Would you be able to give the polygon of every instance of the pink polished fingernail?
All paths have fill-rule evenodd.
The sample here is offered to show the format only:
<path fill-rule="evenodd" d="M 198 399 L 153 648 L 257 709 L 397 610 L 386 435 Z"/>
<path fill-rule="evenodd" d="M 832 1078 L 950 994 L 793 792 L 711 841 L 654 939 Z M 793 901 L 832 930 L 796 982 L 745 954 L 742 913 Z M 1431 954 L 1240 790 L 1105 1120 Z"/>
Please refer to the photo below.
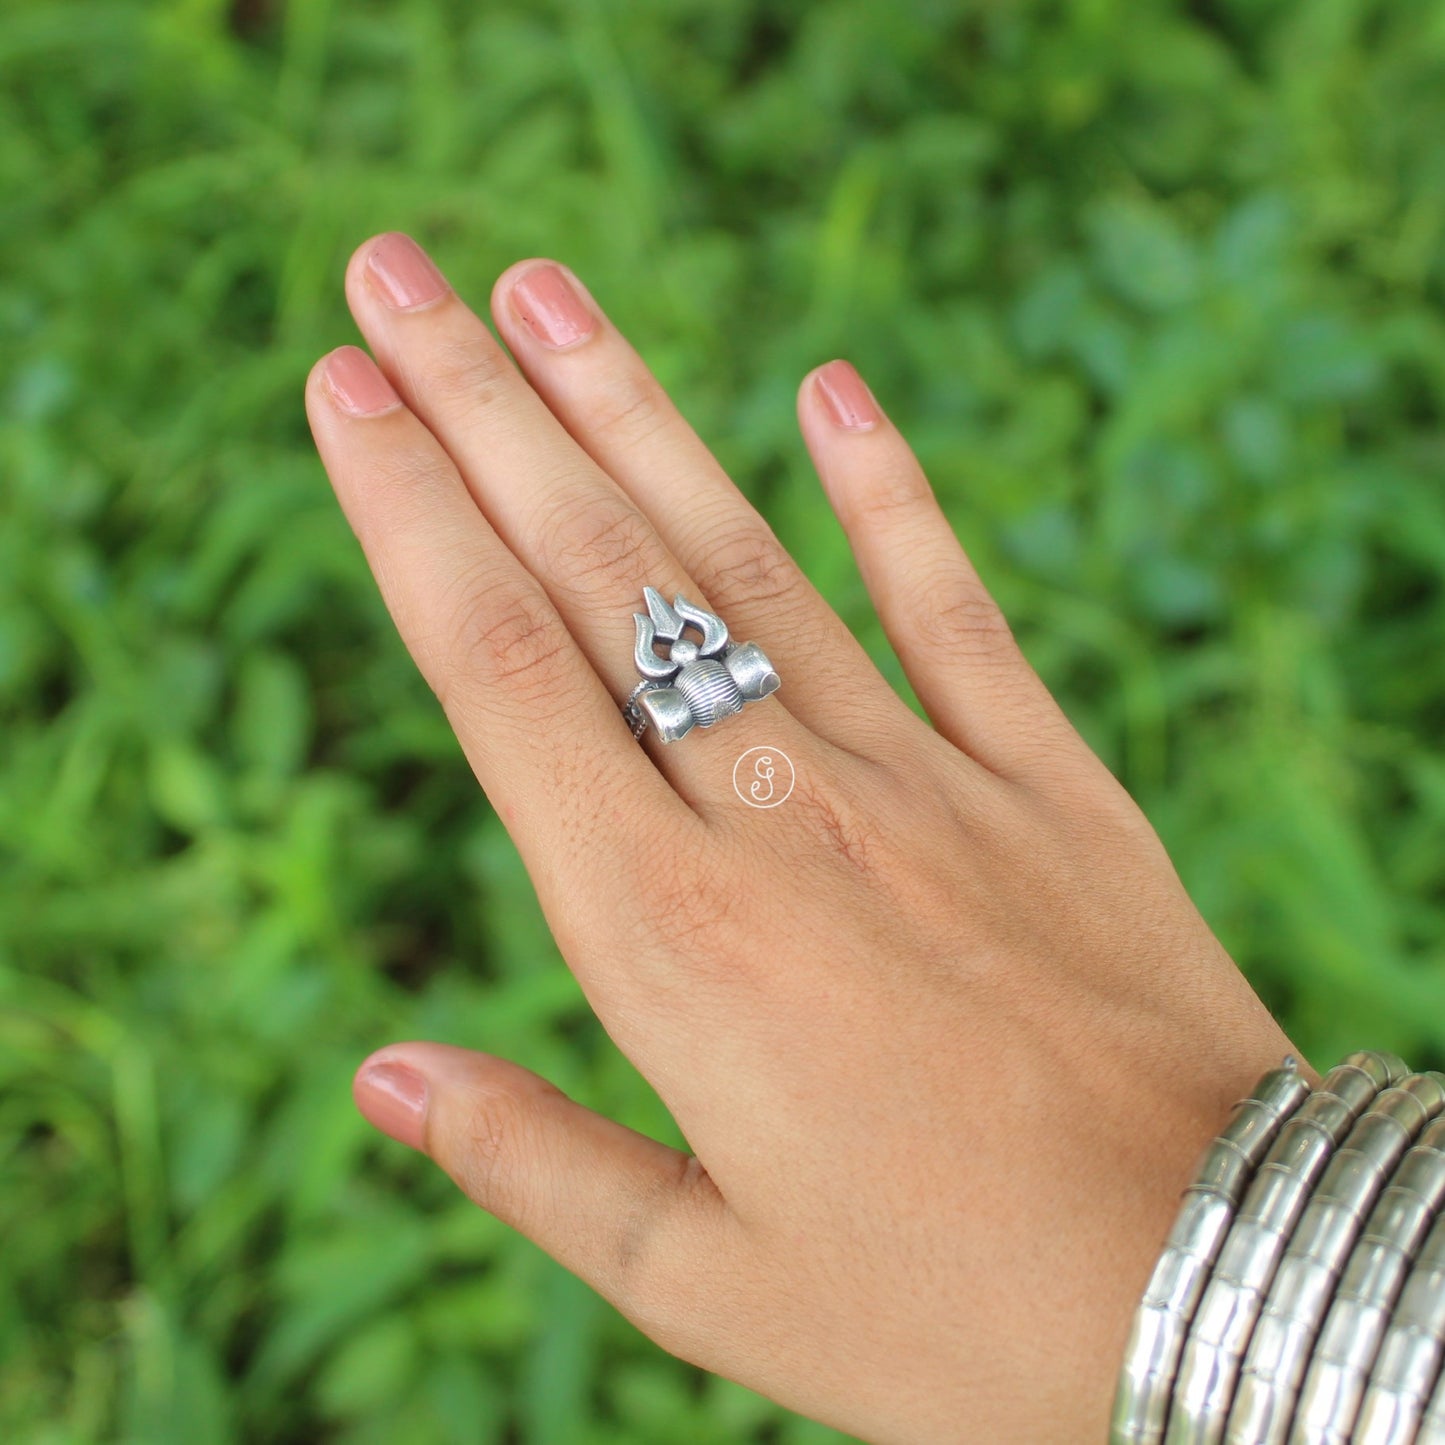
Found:
<path fill-rule="evenodd" d="M 591 335 L 596 320 L 561 270 L 553 265 L 537 267 L 525 273 L 511 286 L 514 309 L 540 342 L 554 348 L 568 346 Z"/>
<path fill-rule="evenodd" d="M 325 379 L 338 405 L 349 414 L 356 416 L 372 415 L 392 408 L 400 401 L 400 397 L 370 357 L 360 348 L 348 345 L 338 348 L 327 357 L 324 370 Z"/>
<path fill-rule="evenodd" d="M 367 255 L 366 270 L 386 303 L 396 309 L 407 309 L 421 306 L 442 296 L 450 289 L 445 279 L 421 247 L 406 234 L 397 232 L 384 234 Z"/>
<path fill-rule="evenodd" d="M 882 418 L 882 414 L 868 387 L 850 363 L 842 359 L 829 362 L 815 374 L 815 384 L 834 423 L 842 429 L 861 431 L 873 428 Z"/>
<path fill-rule="evenodd" d="M 427 1089 L 426 1080 L 418 1071 L 402 1063 L 388 1062 L 364 1067 L 353 1082 L 353 1094 L 359 1110 L 372 1125 L 390 1137 L 415 1149 L 423 1150 Z"/>

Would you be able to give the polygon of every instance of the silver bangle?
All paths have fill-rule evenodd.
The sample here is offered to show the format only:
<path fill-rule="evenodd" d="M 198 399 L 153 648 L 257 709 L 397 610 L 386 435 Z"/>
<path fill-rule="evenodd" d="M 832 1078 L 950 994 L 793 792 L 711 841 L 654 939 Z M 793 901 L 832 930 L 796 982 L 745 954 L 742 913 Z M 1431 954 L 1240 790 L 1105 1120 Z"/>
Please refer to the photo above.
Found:
<path fill-rule="evenodd" d="M 1308 1097 L 1310 1090 L 1290 1055 L 1281 1068 L 1266 1073 L 1250 1096 L 1236 1104 L 1231 1120 L 1204 1152 L 1134 1318 L 1114 1402 L 1111 1425 L 1110 1445 L 1155 1445 L 1162 1440 L 1176 1368 L 1193 1315 L 1242 1194 L 1284 1122 Z"/>
<path fill-rule="evenodd" d="M 1390 1055 L 1364 1051 L 1347 1057 L 1312 1094 L 1289 1068 L 1268 1074 L 1229 1127 L 1244 1121 L 1251 1149 L 1232 1148 L 1229 1129 L 1206 1151 L 1196 1183 L 1186 1190 L 1183 1205 L 1133 1321 L 1110 1420 L 1112 1445 L 1213 1445 L 1222 1438 L 1244 1352 L 1277 1265 L 1312 1188 L 1334 1150 L 1378 1094 L 1399 1082 L 1408 1072 L 1402 1061 Z"/>
<path fill-rule="evenodd" d="M 1445 1081 L 1439 1074 L 1416 1074 L 1377 1096 L 1328 1163 L 1289 1240 L 1251 1335 L 1225 1431 L 1227 1445 L 1284 1445 L 1294 1413 L 1300 1383 L 1340 1273 L 1372 1207 L 1399 1160 L 1419 1132 L 1445 1108 Z"/>
<path fill-rule="evenodd" d="M 1445 1119 L 1435 1119 L 1405 1155 L 1375 1205 L 1347 1261 L 1316 1343 L 1297 1402 L 1289 1444 L 1348 1445 L 1368 1376 L 1410 1264 L 1445 1199 Z"/>
<path fill-rule="evenodd" d="M 1328 1159 L 1358 1117 L 1381 1090 L 1398 1082 L 1407 1072 L 1404 1062 L 1390 1055 L 1366 1052 L 1351 1055 L 1336 1067 L 1284 1125 L 1248 1191 L 1227 1236 L 1197 1312 L 1182 1357 L 1165 1437 L 1166 1445 L 1217 1445 L 1223 1437 L 1242 1358 L 1279 1260 L 1311 1190 Z"/>
<path fill-rule="evenodd" d="M 1445 1445 L 1445 1371 L 1438 1380 L 1421 1420 L 1416 1438 L 1416 1445 Z"/>
<path fill-rule="evenodd" d="M 1111 1414 L 1112 1445 L 1445 1445 L 1445 1072 L 1411 1072 L 1393 1055 L 1371 1051 L 1349 1055 L 1311 1092 L 1290 1059 L 1264 1077 L 1203 1154 L 1133 1320 Z"/>
<path fill-rule="evenodd" d="M 1363 1441 L 1377 1441 L 1384 1445 L 1411 1445 L 1439 1374 L 1445 1343 L 1445 1216 L 1437 1215 L 1405 1282 L 1376 1357 L 1356 1421 L 1355 1434 Z"/>

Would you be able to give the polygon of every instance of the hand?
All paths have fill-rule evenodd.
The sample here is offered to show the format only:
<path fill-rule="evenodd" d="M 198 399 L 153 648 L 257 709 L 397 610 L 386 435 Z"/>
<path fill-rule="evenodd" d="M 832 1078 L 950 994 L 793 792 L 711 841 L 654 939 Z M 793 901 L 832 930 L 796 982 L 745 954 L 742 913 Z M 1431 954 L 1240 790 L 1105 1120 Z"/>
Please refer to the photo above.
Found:
<path fill-rule="evenodd" d="M 519 262 L 496 283 L 491 312 L 515 363 L 411 241 L 393 232 L 360 246 L 345 276 L 350 307 L 379 364 L 344 346 L 312 369 L 305 400 L 318 449 L 399 629 L 525 862 L 560 948 L 607 1031 L 662 1097 L 694 1153 L 677 1152 L 591 1112 L 527 1070 L 488 1055 L 418 1042 L 382 1048 L 357 1073 L 356 1100 L 375 1124 L 431 1156 L 475 1201 L 536 1241 L 669 1351 L 870 1442 L 1102 1441 L 1130 1318 L 1197 1156 L 1237 1100 L 1292 1047 L 1189 901 L 1156 834 L 1032 672 L 955 538 L 911 452 L 849 366 L 836 361 L 804 378 L 797 407 L 804 437 L 887 632 L 934 727 L 906 707 L 574 277 L 548 262 Z M 636 681 L 633 620 L 647 584 L 719 612 L 736 641 L 757 641 L 782 677 L 780 692 L 674 744 L 634 741 L 617 708 Z M 733 763 L 754 746 L 785 753 L 796 780 L 781 806 L 750 807 L 733 788 Z"/>

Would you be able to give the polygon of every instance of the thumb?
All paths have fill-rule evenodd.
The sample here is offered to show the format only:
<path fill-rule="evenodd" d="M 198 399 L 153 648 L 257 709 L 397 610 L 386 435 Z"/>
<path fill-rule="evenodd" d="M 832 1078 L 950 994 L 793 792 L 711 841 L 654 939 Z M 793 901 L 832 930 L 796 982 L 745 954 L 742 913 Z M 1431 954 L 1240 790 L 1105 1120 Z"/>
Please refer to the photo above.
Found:
<path fill-rule="evenodd" d="M 655 1141 L 575 1102 L 549 1081 L 513 1062 L 436 1042 L 389 1045 L 363 1061 L 352 1083 L 356 1106 L 374 1127 L 434 1159 L 472 1200 L 528 1237 L 608 1300 L 664 1348 L 701 1364 L 708 1343 L 698 1335 L 712 1315 L 705 1298 L 730 1268 L 739 1250 L 737 1223 L 711 1178 L 696 1157 Z"/>

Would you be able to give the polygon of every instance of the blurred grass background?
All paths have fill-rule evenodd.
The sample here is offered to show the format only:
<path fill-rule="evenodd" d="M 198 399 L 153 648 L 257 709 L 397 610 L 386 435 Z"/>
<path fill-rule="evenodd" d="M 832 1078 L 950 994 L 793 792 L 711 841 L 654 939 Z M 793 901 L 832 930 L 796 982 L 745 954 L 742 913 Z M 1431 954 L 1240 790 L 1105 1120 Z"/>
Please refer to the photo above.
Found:
<path fill-rule="evenodd" d="M 347 1081 L 366 1051 L 396 1037 L 444 1038 L 518 1058 L 594 1106 L 677 1142 L 666 1113 L 596 1027 L 538 918 L 523 871 L 386 618 L 308 438 L 301 383 L 317 354 L 356 335 L 340 287 L 351 249 L 382 228 L 411 230 L 480 307 L 501 268 L 525 254 L 560 255 L 588 281 L 838 608 L 898 678 L 794 429 L 797 378 L 834 353 L 853 357 L 919 450 L 960 533 L 1050 685 L 1156 823 L 1202 911 L 1314 1061 L 1366 1044 L 1445 1064 L 1445 324 L 1445 5 L 1381 0 L 929 0 L 777 6 L 754 0 L 518 1 L 6 0 L 0 58 L 0 1439 L 19 1442 L 772 1442 L 811 1445 L 840 1438 L 663 1356 L 581 1286 L 354 1114 Z"/>

